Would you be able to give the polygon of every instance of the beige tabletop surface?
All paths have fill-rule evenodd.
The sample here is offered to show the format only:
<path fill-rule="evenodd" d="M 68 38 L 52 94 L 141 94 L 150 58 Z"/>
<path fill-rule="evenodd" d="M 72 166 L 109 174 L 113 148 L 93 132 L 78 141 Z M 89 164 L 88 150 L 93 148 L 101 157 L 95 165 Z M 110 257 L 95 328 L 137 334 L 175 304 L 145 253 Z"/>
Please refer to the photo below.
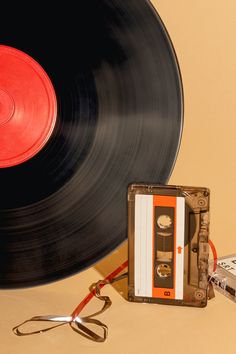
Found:
<path fill-rule="evenodd" d="M 236 253 L 235 211 L 236 190 L 235 185 L 236 161 L 235 157 L 236 147 L 236 39 L 236 0 L 221 1 L 217 0 L 153 0 L 154 5 L 162 18 L 174 43 L 182 73 L 185 97 L 185 118 L 183 138 L 177 162 L 170 181 L 171 184 L 206 186 L 211 189 L 211 238 L 214 242 L 220 256 Z M 123 281 L 115 287 L 108 286 L 102 291 L 111 297 L 113 303 L 111 308 L 98 318 L 109 326 L 109 335 L 107 341 L 102 344 L 94 343 L 73 332 L 67 325 L 43 334 L 21 338 L 14 335 L 11 330 L 15 325 L 35 315 L 52 314 L 69 314 L 87 293 L 91 283 L 100 279 L 114 269 L 127 258 L 127 243 L 93 267 L 77 275 L 55 283 L 30 289 L 0 291 L 0 354 L 79 353 L 125 353 L 129 354 L 136 353 L 166 353 L 236 353 L 235 330 L 236 304 L 219 294 L 203 309 L 130 303 L 125 300 L 126 282 Z M 93 300 L 83 313 L 88 315 L 99 307 L 98 300 Z"/>

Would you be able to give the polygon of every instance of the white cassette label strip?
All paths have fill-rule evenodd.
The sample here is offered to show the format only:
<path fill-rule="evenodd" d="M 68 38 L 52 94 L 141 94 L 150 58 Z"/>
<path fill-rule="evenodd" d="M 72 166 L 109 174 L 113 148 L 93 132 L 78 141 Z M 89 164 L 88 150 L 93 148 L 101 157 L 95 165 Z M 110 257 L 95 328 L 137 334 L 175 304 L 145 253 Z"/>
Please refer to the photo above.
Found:
<path fill-rule="evenodd" d="M 176 200 L 176 257 L 175 264 L 176 262 L 175 269 L 175 298 L 178 299 L 182 300 L 183 299 L 184 275 L 184 239 L 185 231 L 184 233 L 185 227 L 185 199 L 182 197 L 177 197 Z"/>
<path fill-rule="evenodd" d="M 153 195 L 135 195 L 135 224 L 134 247 L 134 268 L 135 296 L 140 296 L 153 297 L 153 271 L 154 266 L 153 261 L 153 209 Z M 174 266 L 174 283 L 175 285 L 174 294 L 175 299 L 183 300 L 184 262 L 184 252 L 185 218 L 185 198 L 181 197 L 176 197 L 176 225 L 174 251 L 175 255 Z"/>
<path fill-rule="evenodd" d="M 135 296 L 143 296 L 152 297 L 152 288 L 153 260 L 152 262 L 153 256 L 153 195 L 136 195 L 135 198 L 135 262 L 134 260 L 135 268 L 134 272 L 135 274 Z"/>

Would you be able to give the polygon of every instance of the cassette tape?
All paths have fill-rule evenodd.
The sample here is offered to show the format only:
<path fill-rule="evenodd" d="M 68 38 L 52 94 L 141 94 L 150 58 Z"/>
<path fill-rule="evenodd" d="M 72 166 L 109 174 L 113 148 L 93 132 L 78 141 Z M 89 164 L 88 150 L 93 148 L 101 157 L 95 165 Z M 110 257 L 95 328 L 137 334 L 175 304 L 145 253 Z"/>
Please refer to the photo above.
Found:
<path fill-rule="evenodd" d="M 227 256 L 219 258 L 218 257 L 216 270 L 214 272 L 213 269 L 214 261 L 211 261 L 209 265 L 209 279 L 214 286 L 214 288 L 234 302 L 236 302 L 236 254 L 231 255 Z"/>
<path fill-rule="evenodd" d="M 133 184 L 128 188 L 128 228 L 129 262 L 128 297 L 129 301 L 157 303 L 203 307 L 207 305 L 208 280 L 209 236 L 209 190 L 205 188 Z"/>

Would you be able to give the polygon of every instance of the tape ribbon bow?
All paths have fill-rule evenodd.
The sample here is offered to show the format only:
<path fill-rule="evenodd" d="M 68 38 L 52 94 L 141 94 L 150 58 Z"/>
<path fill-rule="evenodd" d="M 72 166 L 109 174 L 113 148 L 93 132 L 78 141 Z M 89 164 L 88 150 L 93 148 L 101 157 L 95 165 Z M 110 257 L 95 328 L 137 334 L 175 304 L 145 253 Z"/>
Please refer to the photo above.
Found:
<path fill-rule="evenodd" d="M 118 274 L 128 265 L 126 261 L 118 268 L 103 280 L 98 281 L 97 283 L 93 283 L 90 288 L 90 292 L 84 299 L 76 308 L 70 316 L 62 315 L 35 316 L 14 327 L 13 332 L 18 336 L 24 336 L 36 334 L 43 333 L 64 325 L 69 325 L 72 329 L 72 330 L 86 338 L 96 342 L 103 342 L 107 339 L 108 331 L 108 327 L 103 323 L 97 319 L 93 318 L 107 310 L 111 306 L 112 302 L 108 296 L 101 296 L 101 288 L 106 285 L 113 283 L 127 277 L 127 273 L 121 275 L 120 277 L 113 278 Z M 80 313 L 85 306 L 94 296 L 98 299 L 104 302 L 103 306 L 100 310 L 96 312 L 91 315 L 83 317 L 79 316 Z M 36 322 L 52 322 L 55 324 L 48 327 L 36 330 L 28 331 L 24 331 L 23 328 L 26 324 Z M 93 325 L 99 327 L 101 334 L 99 334 L 90 329 L 85 325 Z"/>

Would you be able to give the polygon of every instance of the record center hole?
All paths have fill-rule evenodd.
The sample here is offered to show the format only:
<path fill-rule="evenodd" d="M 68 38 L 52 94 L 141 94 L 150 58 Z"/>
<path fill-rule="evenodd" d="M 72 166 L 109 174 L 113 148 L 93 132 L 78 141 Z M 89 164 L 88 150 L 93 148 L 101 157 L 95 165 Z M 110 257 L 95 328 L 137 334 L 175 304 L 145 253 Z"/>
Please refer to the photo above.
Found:
<path fill-rule="evenodd" d="M 12 117 L 14 113 L 15 106 L 14 105 L 14 101 L 12 97 L 5 91 L 1 89 L 0 90 L 0 125 L 3 125 L 7 123 Z"/>

